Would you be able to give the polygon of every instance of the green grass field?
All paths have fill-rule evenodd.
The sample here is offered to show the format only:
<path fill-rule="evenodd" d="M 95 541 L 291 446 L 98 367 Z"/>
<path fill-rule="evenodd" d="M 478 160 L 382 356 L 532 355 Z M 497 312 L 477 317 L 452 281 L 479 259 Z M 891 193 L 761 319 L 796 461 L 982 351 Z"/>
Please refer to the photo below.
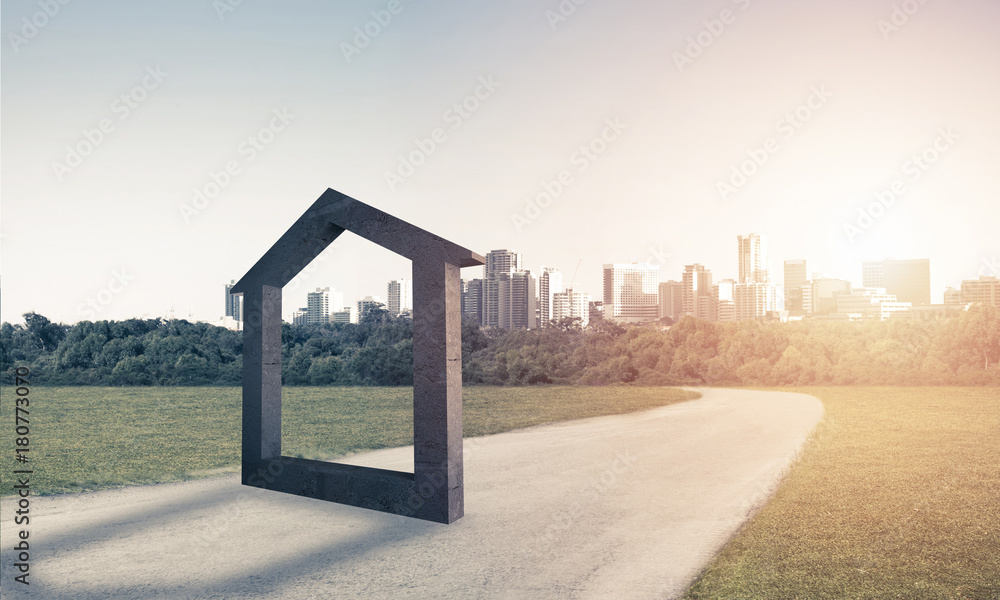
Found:
<path fill-rule="evenodd" d="M 791 599 L 1000 599 L 1000 392 L 995 388 L 791 388 L 822 399 L 827 413 L 799 461 L 770 502 L 732 540 L 685 596 L 686 600 Z"/>
<path fill-rule="evenodd" d="M 240 388 L 167 388 L 33 387 L 30 396 L 30 463 L 14 468 L 14 402 L 5 401 L 0 416 L 0 436 L 9 467 L 0 473 L 3 495 L 11 495 L 11 469 L 33 467 L 32 494 L 46 494 L 83 491 L 125 485 L 174 481 L 238 470 L 240 453 L 241 393 Z M 412 444 L 412 388 L 372 388 L 291 387 L 283 389 L 283 455 L 329 460 L 355 451 Z M 586 387 L 550 386 L 526 388 L 466 387 L 463 393 L 465 437 L 490 434 L 551 422 L 636 411 L 695 398 L 699 394 L 663 387 Z"/>

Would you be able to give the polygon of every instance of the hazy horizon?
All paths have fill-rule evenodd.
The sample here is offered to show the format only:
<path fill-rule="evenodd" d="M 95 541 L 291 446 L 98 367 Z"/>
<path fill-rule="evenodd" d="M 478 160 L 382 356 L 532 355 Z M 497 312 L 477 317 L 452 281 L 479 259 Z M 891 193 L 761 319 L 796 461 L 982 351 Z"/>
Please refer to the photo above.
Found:
<path fill-rule="evenodd" d="M 518 250 L 536 275 L 542 265 L 559 268 L 567 284 L 580 263 L 574 287 L 599 299 L 603 263 L 655 262 L 663 280 L 679 279 L 685 264 L 701 263 L 718 279 L 737 277 L 736 235 L 754 232 L 766 235 L 773 278 L 780 283 L 784 260 L 806 259 L 809 270 L 860 283 L 862 260 L 930 258 L 932 302 L 940 303 L 944 288 L 981 275 L 1000 275 L 1000 203 L 998 199 L 1000 57 L 995 36 L 1000 6 L 987 0 L 944 3 L 779 1 L 529 3 L 377 1 L 337 7 L 314 1 L 265 5 L 187 0 L 168 4 L 68 3 L 47 16 L 36 0 L 2 3 L 2 222 L 0 228 L 3 286 L 0 320 L 19 324 L 28 310 L 68 324 L 92 317 L 80 308 L 99 293 L 112 298 L 92 319 L 176 317 L 215 322 L 223 315 L 223 285 L 239 279 L 328 186 L 482 254 L 500 248 Z M 384 295 L 387 280 L 410 277 L 407 261 L 346 233 L 283 299 L 286 319 L 315 287 L 335 287 L 350 302 L 367 295 Z M 553 199 L 537 211 L 525 203 L 545 192 Z"/>

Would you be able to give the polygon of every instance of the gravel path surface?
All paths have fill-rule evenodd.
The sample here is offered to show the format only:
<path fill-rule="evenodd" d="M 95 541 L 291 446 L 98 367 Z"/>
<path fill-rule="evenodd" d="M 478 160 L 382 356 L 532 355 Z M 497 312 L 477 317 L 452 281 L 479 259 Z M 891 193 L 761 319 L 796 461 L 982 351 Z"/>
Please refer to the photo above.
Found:
<path fill-rule="evenodd" d="M 15 583 L 16 531 L 13 499 L 2 501 L 2 597 L 52 600 L 178 598 L 206 599 L 539 598 L 675 598 L 683 591 L 754 510 L 767 499 L 824 411 L 818 399 L 800 394 L 702 388 L 702 399 L 641 412 L 548 425 L 465 441 L 466 516 L 452 525 L 443 525 L 241 486 L 236 475 L 171 484 L 136 487 L 83 494 L 31 498 L 31 586 Z M 412 471 L 412 449 L 396 448 L 357 455 L 344 462 Z"/>

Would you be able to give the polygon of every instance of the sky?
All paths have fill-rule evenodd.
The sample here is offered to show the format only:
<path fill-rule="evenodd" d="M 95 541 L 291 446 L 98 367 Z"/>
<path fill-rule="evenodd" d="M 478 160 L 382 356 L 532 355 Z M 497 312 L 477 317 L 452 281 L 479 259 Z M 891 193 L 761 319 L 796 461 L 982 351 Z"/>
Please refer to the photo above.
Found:
<path fill-rule="evenodd" d="M 482 254 L 501 247 L 521 252 L 526 268 L 557 267 L 576 289 L 600 298 L 604 263 L 650 262 L 659 265 L 661 280 L 679 279 L 685 264 L 702 263 L 719 279 L 737 277 L 736 236 L 753 232 L 767 236 L 771 266 L 780 284 L 782 260 L 805 258 L 810 272 L 860 281 L 862 260 L 930 258 L 933 302 L 964 279 L 1000 274 L 1000 110 L 1000 5 L 993 0 L 796 0 L 640 1 L 636 0 L 287 2 L 212 0 L 158 2 L 4 0 L 0 17 L 0 319 L 18 324 L 29 310 L 67 324 L 83 320 L 170 317 L 218 322 L 224 310 L 223 284 L 240 278 L 327 187 L 335 189 Z M 409 262 L 346 232 L 283 291 L 284 316 L 304 304 L 307 290 L 330 286 L 352 301 L 364 295 L 384 295 L 387 280 L 409 276 Z"/>

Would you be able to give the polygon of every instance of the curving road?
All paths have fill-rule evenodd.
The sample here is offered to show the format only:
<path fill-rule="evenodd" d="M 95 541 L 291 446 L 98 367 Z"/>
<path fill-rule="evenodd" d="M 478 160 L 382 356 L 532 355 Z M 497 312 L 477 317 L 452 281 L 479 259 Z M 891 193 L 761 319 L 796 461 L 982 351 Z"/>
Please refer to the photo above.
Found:
<path fill-rule="evenodd" d="M 2 597 L 59 600 L 91 598 L 259 598 L 263 599 L 356 598 L 676 598 L 774 488 L 824 411 L 818 399 L 798 394 L 702 388 L 703 399 L 637 413 L 576 421 L 465 440 L 466 516 L 452 525 L 442 525 L 241 486 L 236 475 L 172 484 L 137 487 L 76 495 L 32 498 L 31 588 L 13 582 L 13 506 L 10 498 L 2 502 Z M 412 450 L 397 448 L 353 456 L 352 463 L 394 469 L 412 469 Z"/>

